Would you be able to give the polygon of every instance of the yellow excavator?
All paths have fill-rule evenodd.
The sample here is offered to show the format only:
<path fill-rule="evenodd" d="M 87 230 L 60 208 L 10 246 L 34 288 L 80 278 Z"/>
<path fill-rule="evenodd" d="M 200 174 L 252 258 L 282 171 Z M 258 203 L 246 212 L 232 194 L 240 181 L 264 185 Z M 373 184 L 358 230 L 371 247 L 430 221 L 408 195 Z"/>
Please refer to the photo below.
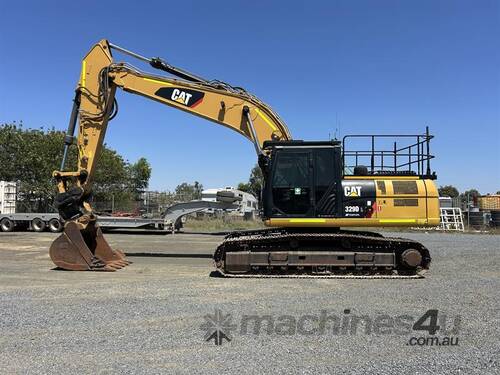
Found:
<path fill-rule="evenodd" d="M 67 133 L 65 137 L 63 158 L 60 170 L 53 173 L 58 189 L 56 203 L 65 225 L 64 232 L 50 246 L 50 257 L 58 267 L 68 270 L 114 271 L 129 264 L 123 252 L 111 248 L 103 236 L 91 206 L 93 178 L 103 144 L 108 122 L 115 117 L 118 110 L 115 94 L 117 89 L 136 94 L 227 127 L 247 138 L 253 143 L 264 178 L 261 215 L 268 229 L 237 231 L 227 235 L 214 254 L 215 267 L 224 276 L 263 277 L 331 276 L 336 277 L 416 277 L 429 268 L 431 259 L 428 251 L 422 244 L 408 239 L 387 237 L 369 231 L 340 229 L 347 227 L 412 227 L 435 226 L 439 223 L 438 193 L 434 183 L 435 173 L 431 173 L 429 143 L 433 137 L 427 129 L 425 134 L 393 136 L 410 138 L 410 144 L 403 147 L 394 142 L 390 150 L 376 148 L 375 144 L 388 135 L 347 135 L 342 140 L 312 141 L 293 140 L 285 123 L 269 106 L 242 88 L 217 80 L 208 80 L 172 65 L 159 58 L 147 58 L 101 39 L 84 57 Z M 154 68 L 169 74 L 156 75 L 144 72 L 125 62 L 114 62 L 112 52 L 121 53 L 145 62 Z M 65 171 L 68 148 L 74 145 L 78 150 L 77 171 Z M 365 138 L 371 146 L 360 150 L 350 149 L 349 144 Z"/>

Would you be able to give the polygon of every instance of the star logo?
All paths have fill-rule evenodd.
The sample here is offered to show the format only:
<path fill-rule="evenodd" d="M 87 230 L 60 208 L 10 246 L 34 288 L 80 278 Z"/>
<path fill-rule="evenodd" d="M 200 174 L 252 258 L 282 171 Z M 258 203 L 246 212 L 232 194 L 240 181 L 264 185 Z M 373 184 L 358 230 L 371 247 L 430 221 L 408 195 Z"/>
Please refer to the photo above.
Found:
<path fill-rule="evenodd" d="M 220 309 L 216 309 L 214 314 L 208 314 L 204 316 L 204 322 L 199 328 L 205 332 L 204 339 L 208 342 L 213 340 L 215 345 L 221 345 L 225 341 L 230 342 L 232 339 L 231 331 L 236 330 L 236 325 L 232 323 L 232 318 L 231 314 L 224 314 Z"/>

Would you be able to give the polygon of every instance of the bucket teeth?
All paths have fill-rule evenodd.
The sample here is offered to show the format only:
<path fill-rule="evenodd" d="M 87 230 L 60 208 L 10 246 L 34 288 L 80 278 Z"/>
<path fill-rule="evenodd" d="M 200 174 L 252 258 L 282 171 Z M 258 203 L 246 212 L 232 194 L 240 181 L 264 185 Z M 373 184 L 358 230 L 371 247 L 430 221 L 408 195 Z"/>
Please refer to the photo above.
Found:
<path fill-rule="evenodd" d="M 83 270 L 112 272 L 125 267 L 131 263 L 126 260 L 124 252 L 117 250 L 113 250 L 109 245 L 105 239 L 100 228 L 96 226 L 94 221 L 87 224 L 82 230 L 77 222 L 68 222 L 65 227 L 64 232 L 52 243 L 49 253 L 52 260 L 60 269 L 80 271 Z"/>
<path fill-rule="evenodd" d="M 109 264 L 104 263 L 103 261 L 96 257 L 94 257 L 94 258 L 90 266 L 89 265 L 89 270 L 93 271 L 104 272 L 113 272 L 117 270 L 119 268 L 116 268 Z"/>
<path fill-rule="evenodd" d="M 124 263 L 125 261 L 127 266 L 128 265 L 133 264 L 133 262 L 128 260 L 125 258 L 126 256 L 124 252 L 122 250 L 118 249 L 114 249 L 115 252 L 122 256 Z"/>

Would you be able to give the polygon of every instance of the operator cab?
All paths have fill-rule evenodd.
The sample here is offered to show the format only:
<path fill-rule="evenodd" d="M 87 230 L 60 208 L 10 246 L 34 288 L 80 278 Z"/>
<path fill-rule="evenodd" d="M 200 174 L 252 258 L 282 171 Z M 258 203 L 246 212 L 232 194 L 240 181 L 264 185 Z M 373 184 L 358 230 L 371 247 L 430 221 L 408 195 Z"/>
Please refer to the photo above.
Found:
<path fill-rule="evenodd" d="M 264 213 L 264 218 L 311 217 L 337 217 L 339 200 L 337 198 L 341 188 L 342 170 L 341 143 L 337 141 L 270 141 L 264 143 L 264 149 L 271 152 L 270 164 L 267 169 L 267 174 L 263 191 Z"/>

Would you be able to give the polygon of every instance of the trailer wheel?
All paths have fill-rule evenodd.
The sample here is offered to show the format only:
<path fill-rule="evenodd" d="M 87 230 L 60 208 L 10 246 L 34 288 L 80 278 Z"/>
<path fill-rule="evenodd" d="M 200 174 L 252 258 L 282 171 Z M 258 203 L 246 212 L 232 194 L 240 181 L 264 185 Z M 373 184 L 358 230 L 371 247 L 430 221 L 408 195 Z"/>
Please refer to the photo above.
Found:
<path fill-rule="evenodd" d="M 40 232 L 44 231 L 45 227 L 45 223 L 42 219 L 38 218 L 34 218 L 31 222 L 31 228 L 36 232 Z"/>
<path fill-rule="evenodd" d="M 14 228 L 14 222 L 8 218 L 5 218 L 1 220 L 0 225 L 0 229 L 4 232 L 11 232 Z"/>
<path fill-rule="evenodd" d="M 60 220 L 56 218 L 54 218 L 49 221 L 48 225 L 51 232 L 56 233 L 61 232 L 63 228 L 63 226 Z"/>

